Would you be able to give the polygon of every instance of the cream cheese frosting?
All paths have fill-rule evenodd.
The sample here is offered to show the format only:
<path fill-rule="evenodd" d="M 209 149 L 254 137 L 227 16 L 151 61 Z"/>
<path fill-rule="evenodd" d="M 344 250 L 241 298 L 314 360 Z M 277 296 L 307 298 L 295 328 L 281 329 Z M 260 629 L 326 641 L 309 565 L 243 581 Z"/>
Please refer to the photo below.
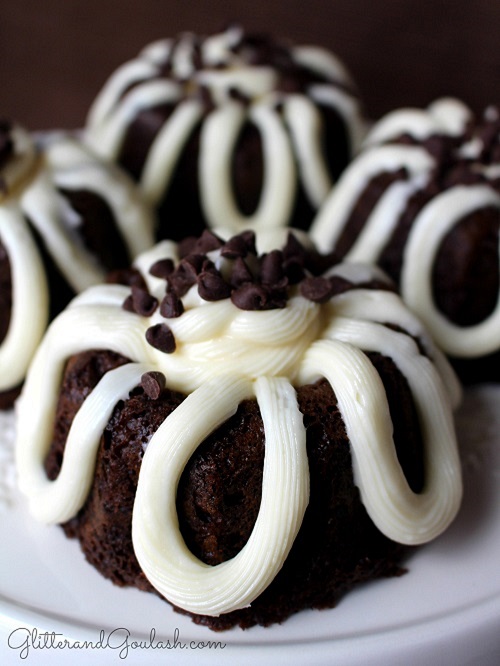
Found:
<path fill-rule="evenodd" d="M 142 202 L 135 187 L 128 177 L 113 166 L 105 164 L 75 138 L 61 133 L 48 134 L 37 138 L 18 125 L 6 123 L 2 130 L 9 149 L 0 165 L 0 237 L 9 261 L 12 285 L 12 307 L 7 332 L 0 346 L 0 392 L 12 389 L 21 383 L 34 352 L 46 328 L 49 318 L 50 295 L 47 278 L 36 236 L 42 239 L 43 246 L 75 293 L 104 280 L 107 271 L 85 246 L 76 229 L 82 219 L 60 191 L 90 191 L 100 196 L 110 208 L 131 259 L 154 243 L 154 218 L 148 206 Z"/>
<path fill-rule="evenodd" d="M 108 158 L 119 161 L 129 127 L 141 111 L 170 106 L 173 110 L 156 135 L 147 153 L 139 182 L 146 199 L 153 205 L 158 205 L 168 189 L 181 154 L 197 127 L 201 125 L 198 171 L 201 205 L 209 228 L 217 227 L 221 221 L 235 233 L 264 225 L 281 226 L 289 222 L 299 180 L 314 210 L 324 201 L 335 180 L 325 158 L 323 143 L 325 129 L 319 106 L 334 110 L 345 124 L 351 155 L 355 154 L 365 133 L 365 124 L 350 76 L 337 58 L 326 50 L 311 46 L 291 46 L 278 57 L 261 63 L 251 59 L 269 56 L 271 48 L 267 43 L 257 47 L 241 28 L 234 26 L 209 38 L 187 33 L 176 39 L 161 40 L 148 46 L 133 60 L 124 64 L 110 77 L 89 111 L 85 134 L 92 147 Z M 260 201 L 252 214 L 242 214 L 235 199 L 231 171 L 240 132 L 245 124 L 255 125 L 263 145 L 264 179 Z M 280 77 L 287 74 L 290 68 L 297 70 L 297 91 L 280 88 Z M 308 85 L 299 83 L 304 76 L 312 79 Z M 210 109 L 204 99 L 209 96 Z"/>
<path fill-rule="evenodd" d="M 393 291 L 364 286 L 381 275 L 365 266 L 336 265 L 319 280 L 349 280 L 351 287 L 328 298 L 308 295 L 299 282 L 288 286 L 287 298 L 266 309 L 241 309 L 232 297 L 202 298 L 200 283 L 182 288 L 183 312 L 169 318 L 161 315 L 162 306 L 145 316 L 125 307 L 132 289 L 121 285 L 96 285 L 75 298 L 68 308 L 52 322 L 33 361 L 17 407 L 18 427 L 16 453 L 19 481 L 34 516 L 45 523 L 65 522 L 83 506 L 91 483 L 100 436 L 116 404 L 151 371 L 164 373 L 167 387 L 187 393 L 186 399 L 167 417 L 146 446 L 140 472 L 132 520 L 132 538 L 138 562 L 151 584 L 173 604 L 190 612 L 214 616 L 247 606 L 270 584 L 284 562 L 301 525 L 310 492 L 305 430 L 294 387 L 324 378 L 333 386 L 350 441 L 355 481 L 369 515 L 377 527 L 391 539 L 413 545 L 426 542 L 444 531 L 456 514 L 461 500 L 461 474 L 451 411 L 460 399 L 460 388 L 449 365 L 420 324 Z M 240 401 L 254 396 L 263 418 L 266 445 L 261 508 L 249 541 L 233 559 L 211 567 L 193 557 L 180 534 L 175 502 L 178 480 L 189 458 L 205 438 L 236 411 Z M 50 447 L 57 399 L 65 363 L 72 354 L 91 349 L 107 349 L 126 356 L 131 362 L 105 374 L 84 402 L 70 428 L 60 475 L 51 482 L 44 472 L 44 460 Z M 425 486 L 421 494 L 411 491 L 396 457 L 388 403 L 381 380 L 363 350 L 389 355 L 408 381 L 422 428 L 425 462 Z M 180 267 L 179 245 L 167 240 L 140 256 L 134 265 L 142 271 L 148 295 L 160 303 L 165 295 L 165 281 L 158 273 L 159 260 Z M 224 250 L 223 240 L 205 255 L 221 275 L 230 276 L 238 258 Z M 147 332 L 166 324 L 176 343 L 163 350 L 152 344 Z M 283 248 L 286 233 L 282 230 L 257 236 L 257 248 Z M 245 264 L 253 265 L 248 253 Z"/>
<path fill-rule="evenodd" d="M 459 358 L 477 358 L 500 350 L 500 291 L 492 312 L 481 321 L 467 325 L 458 324 L 440 311 L 433 293 L 433 269 L 444 238 L 467 215 L 487 209 L 494 210 L 500 220 L 500 111 L 492 107 L 486 110 L 482 125 L 474 120 L 472 112 L 458 100 L 446 98 L 435 101 L 426 109 L 402 109 L 392 112 L 375 124 L 365 139 L 363 150 L 346 170 L 320 210 L 311 227 L 311 235 L 320 248 L 328 251 L 337 247 L 340 237 L 349 226 L 351 216 L 363 192 L 375 177 L 384 174 L 404 173 L 403 178 L 397 178 L 386 188 L 364 220 L 363 226 L 343 256 L 346 261 L 378 263 L 412 197 L 430 185 L 438 170 L 464 169 L 456 182 L 441 187 L 419 211 L 413 221 L 403 252 L 399 285 L 403 299 L 423 321 L 441 348 L 451 356 Z M 441 137 L 450 147 L 443 157 L 433 150 L 431 144 Z M 500 272 L 500 236 L 497 231 L 499 249 L 498 269 Z"/>

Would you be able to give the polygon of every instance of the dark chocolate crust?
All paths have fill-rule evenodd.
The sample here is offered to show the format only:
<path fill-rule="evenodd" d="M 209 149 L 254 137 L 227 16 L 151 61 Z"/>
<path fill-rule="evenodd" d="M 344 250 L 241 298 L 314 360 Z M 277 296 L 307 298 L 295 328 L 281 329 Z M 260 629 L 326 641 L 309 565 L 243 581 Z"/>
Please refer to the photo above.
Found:
<path fill-rule="evenodd" d="M 259 598 L 248 608 L 222 615 L 217 618 L 191 615 L 193 620 L 214 630 L 224 630 L 236 625 L 246 628 L 256 624 L 267 625 L 285 620 L 290 615 L 306 608 L 327 608 L 335 606 L 343 594 L 358 583 L 375 578 L 402 574 L 401 562 L 409 549 L 389 540 L 377 530 L 366 513 L 353 480 L 350 447 L 333 391 L 324 379 L 317 383 L 297 388 L 298 401 L 307 431 L 307 445 L 311 482 L 310 501 L 298 536 L 280 573 Z M 188 546 L 198 558 L 213 565 L 233 557 L 248 540 L 259 509 L 264 451 L 264 433 L 258 405 L 253 399 L 241 403 L 235 415 L 203 442 L 186 466 L 178 487 L 177 508 L 181 531 Z M 63 526 L 67 535 L 78 538 L 86 558 L 105 576 L 118 585 L 131 585 L 143 590 L 154 591 L 142 572 L 134 555 L 131 537 L 132 506 L 143 452 L 151 436 L 166 417 L 184 399 L 184 395 L 165 389 L 153 400 L 138 386 L 126 401 L 118 404 L 100 442 L 93 485 L 86 503 L 77 516 Z M 64 454 L 64 443 L 73 417 L 85 397 L 106 371 L 128 361 L 112 352 L 84 352 L 68 361 L 58 405 L 53 444 L 46 462 L 47 473 L 52 480 L 58 474 Z M 391 360 L 378 354 L 368 354 L 384 383 L 390 404 L 397 453 L 411 487 L 418 493 L 424 485 L 421 443 L 418 421 L 408 385 Z"/>

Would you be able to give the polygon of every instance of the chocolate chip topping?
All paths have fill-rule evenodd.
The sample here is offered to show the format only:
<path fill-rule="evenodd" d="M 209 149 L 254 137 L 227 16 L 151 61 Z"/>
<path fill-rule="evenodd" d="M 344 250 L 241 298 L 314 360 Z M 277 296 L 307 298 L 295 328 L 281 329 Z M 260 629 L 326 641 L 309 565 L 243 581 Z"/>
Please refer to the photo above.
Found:
<path fill-rule="evenodd" d="M 160 313 L 163 317 L 168 318 L 176 318 L 182 315 L 184 311 L 184 307 L 181 299 L 172 291 L 168 291 L 165 296 L 161 302 L 160 307 Z"/>
<path fill-rule="evenodd" d="M 253 276 L 251 271 L 241 256 L 238 256 L 234 261 L 230 278 L 230 286 L 233 288 L 237 288 L 246 283 L 252 282 Z"/>
<path fill-rule="evenodd" d="M 170 328 L 166 324 L 160 323 L 162 324 L 157 324 L 147 329 L 146 334 L 146 339 L 149 344 L 160 351 L 169 354 L 174 352 L 176 348 L 176 344 L 174 336 Z"/>
<path fill-rule="evenodd" d="M 300 291 L 301 295 L 310 300 L 317 303 L 322 303 L 326 302 L 331 298 L 333 291 L 331 282 L 329 279 L 322 277 L 310 277 L 312 278 L 307 278 L 300 284 Z"/>
<path fill-rule="evenodd" d="M 162 372 L 152 371 L 143 374 L 141 378 L 141 386 L 148 397 L 153 400 L 157 400 L 166 386 L 166 379 Z"/>
<path fill-rule="evenodd" d="M 199 294 L 204 300 L 211 301 L 218 301 L 229 297 L 231 292 L 230 285 L 226 283 L 221 274 L 216 269 L 214 265 L 209 264 L 202 270 L 198 276 L 198 290 Z"/>
<path fill-rule="evenodd" d="M 256 254 L 255 239 L 255 234 L 251 230 L 232 237 L 225 243 L 221 249 L 221 255 L 226 258 L 233 259 L 240 257 L 244 258 L 249 253 Z"/>
<path fill-rule="evenodd" d="M 158 302 L 156 298 L 151 295 L 145 290 L 140 287 L 132 286 L 132 301 L 135 311 L 142 316 L 148 317 L 152 315 L 158 306 Z"/>
<path fill-rule="evenodd" d="M 152 276 L 162 279 L 167 279 L 174 270 L 175 266 L 173 260 L 169 258 L 165 258 L 156 262 L 150 267 L 149 272 Z"/>
<path fill-rule="evenodd" d="M 160 305 L 160 315 L 168 320 L 181 316 L 184 311 L 183 297 L 192 286 L 196 285 L 200 297 L 206 301 L 217 301 L 229 298 L 235 306 L 243 310 L 265 310 L 285 308 L 290 297 L 291 287 L 297 283 L 300 295 L 316 303 L 324 303 L 334 296 L 347 290 L 361 287 L 368 288 L 388 288 L 373 281 L 358 285 L 338 276 L 322 277 L 323 272 L 339 262 L 333 254 L 323 255 L 315 250 L 305 248 L 291 232 L 283 250 L 273 250 L 258 257 L 255 245 L 255 233 L 245 232 L 231 238 L 225 243 L 209 232 L 198 239 L 190 239 L 188 247 L 191 251 L 174 266 L 171 260 L 157 261 L 150 269 L 151 273 L 166 280 L 166 291 Z M 124 308 L 145 316 L 150 316 L 158 306 L 157 300 L 141 287 L 134 286 L 130 295 L 123 304 Z M 146 330 L 146 340 L 155 348 L 166 353 L 173 353 L 176 348 L 175 338 L 167 324 L 156 324 Z M 216 247 L 221 251 L 217 264 L 208 256 L 200 251 L 205 246 L 210 253 Z"/>

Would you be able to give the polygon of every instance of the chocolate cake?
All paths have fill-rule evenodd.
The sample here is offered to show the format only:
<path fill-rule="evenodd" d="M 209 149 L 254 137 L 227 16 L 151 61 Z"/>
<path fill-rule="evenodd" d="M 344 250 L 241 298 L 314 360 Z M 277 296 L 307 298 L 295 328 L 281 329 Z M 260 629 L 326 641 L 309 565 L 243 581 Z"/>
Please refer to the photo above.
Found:
<path fill-rule="evenodd" d="M 402 109 L 389 114 L 375 125 L 367 137 L 362 151 L 345 172 L 313 223 L 311 233 L 320 247 L 329 251 L 333 249 L 347 261 L 376 262 L 395 280 L 405 301 L 421 318 L 440 346 L 449 356 L 464 383 L 500 380 L 500 109 L 491 106 L 478 121 L 466 106 L 454 99 L 440 99 L 426 110 Z"/>
<path fill-rule="evenodd" d="M 343 64 L 331 53 L 318 47 L 290 45 L 261 34 L 248 34 L 238 26 L 232 26 L 222 32 L 208 37 L 189 33 L 150 44 L 133 60 L 123 65 L 113 74 L 97 97 L 88 115 L 86 137 L 90 144 L 103 155 L 116 161 L 137 179 L 147 200 L 157 208 L 160 219 L 160 237 L 178 240 L 223 223 L 235 233 L 255 227 L 289 225 L 304 229 L 359 146 L 365 125 L 356 89 Z"/>
<path fill-rule="evenodd" d="M 453 370 L 381 272 L 318 254 L 305 235 L 283 230 L 265 234 L 209 232 L 178 244 L 166 240 L 136 259 L 130 284 L 106 284 L 85 291 L 51 324 L 32 364 L 18 404 L 17 462 L 20 487 L 29 499 L 31 512 L 41 521 L 62 524 L 67 535 L 78 539 L 88 561 L 117 585 L 130 585 L 162 595 L 179 611 L 215 630 L 277 623 L 305 608 L 332 608 L 344 593 L 361 581 L 400 574 L 409 550 L 438 536 L 455 517 L 461 498 L 461 474 L 451 414 L 461 394 Z"/>
<path fill-rule="evenodd" d="M 0 121 L 0 409 L 10 408 L 18 393 L 29 363 L 49 321 L 60 312 L 75 294 L 89 286 L 103 281 L 108 271 L 129 265 L 134 256 L 152 245 L 154 236 L 152 211 L 140 198 L 136 187 L 130 178 L 111 165 L 106 165 L 74 137 L 59 133 L 35 136 L 10 121 Z"/>

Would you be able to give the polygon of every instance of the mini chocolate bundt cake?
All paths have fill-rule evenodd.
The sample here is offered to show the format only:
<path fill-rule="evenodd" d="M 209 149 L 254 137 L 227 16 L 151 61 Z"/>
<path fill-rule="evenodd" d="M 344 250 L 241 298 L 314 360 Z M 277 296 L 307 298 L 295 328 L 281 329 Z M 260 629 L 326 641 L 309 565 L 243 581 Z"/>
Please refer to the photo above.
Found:
<path fill-rule="evenodd" d="M 320 255 L 303 234 L 281 230 L 269 234 L 210 232 L 178 244 L 166 240 L 136 259 L 132 285 L 109 284 L 91 288 L 79 296 L 52 323 L 32 364 L 18 404 L 17 466 L 20 485 L 37 520 L 62 524 L 67 535 L 78 539 L 88 561 L 113 582 L 157 593 L 195 621 L 216 630 L 277 623 L 305 608 L 332 608 L 346 591 L 362 581 L 401 573 L 404 558 L 411 549 L 438 536 L 455 517 L 461 499 L 461 474 L 451 413 L 461 394 L 453 370 L 380 271 L 362 266 L 336 264 L 332 256 Z"/>
<path fill-rule="evenodd" d="M 306 229 L 333 184 L 359 147 L 365 126 L 356 90 L 342 63 L 331 53 L 318 47 L 288 45 L 265 35 L 248 34 L 239 27 L 233 26 L 220 33 L 206 37 L 188 33 L 151 44 L 134 59 L 120 67 L 108 80 L 89 112 L 86 129 L 87 140 L 101 154 L 116 161 L 138 180 L 146 199 L 158 209 L 161 238 L 179 240 L 222 223 L 235 234 L 251 227 L 289 225 Z"/>
<path fill-rule="evenodd" d="M 500 381 L 500 108 L 489 107 L 479 121 L 458 99 L 440 99 L 426 110 L 404 109 L 389 114 L 375 125 L 367 137 L 364 149 L 345 172 L 313 223 L 311 234 L 321 248 L 335 251 L 348 261 L 375 262 L 395 280 L 406 303 L 414 310 L 449 357 L 463 382 Z"/>
<path fill-rule="evenodd" d="M 108 270 L 127 267 L 137 254 L 152 246 L 154 241 L 153 214 L 141 198 L 133 181 L 114 166 L 105 164 L 74 138 L 60 133 L 35 136 L 10 121 L 0 121 L 0 409 L 11 407 L 18 393 L 29 363 L 49 321 L 64 308 L 74 295 L 89 286 L 103 281 Z"/>

